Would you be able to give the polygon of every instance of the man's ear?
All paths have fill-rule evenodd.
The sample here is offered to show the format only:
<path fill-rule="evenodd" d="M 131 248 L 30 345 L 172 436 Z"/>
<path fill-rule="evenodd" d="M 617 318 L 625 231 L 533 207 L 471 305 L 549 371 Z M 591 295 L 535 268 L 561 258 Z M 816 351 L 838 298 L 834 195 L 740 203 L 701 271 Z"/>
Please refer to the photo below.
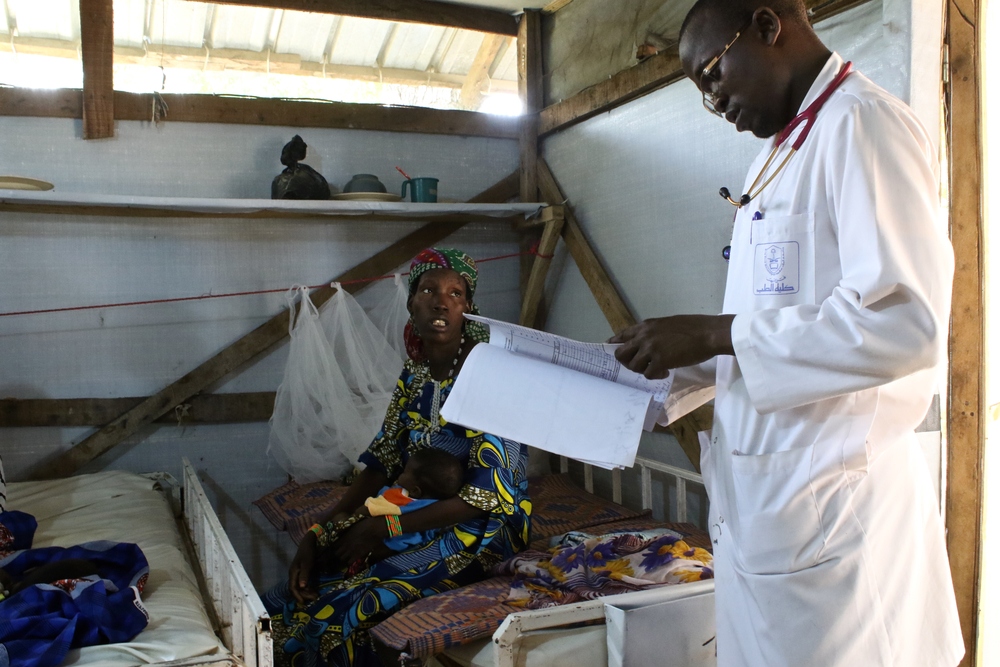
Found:
<path fill-rule="evenodd" d="M 774 46 L 781 31 L 781 23 L 780 18 L 770 7 L 761 7 L 755 11 L 751 23 L 749 30 L 763 44 L 767 46 Z"/>

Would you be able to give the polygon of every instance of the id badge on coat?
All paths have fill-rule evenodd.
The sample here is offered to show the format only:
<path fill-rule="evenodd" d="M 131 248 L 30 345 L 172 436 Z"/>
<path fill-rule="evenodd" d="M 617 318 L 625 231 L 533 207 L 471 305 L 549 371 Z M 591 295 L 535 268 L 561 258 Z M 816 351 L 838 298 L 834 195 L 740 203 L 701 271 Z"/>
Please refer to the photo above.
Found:
<path fill-rule="evenodd" d="M 806 213 L 788 216 L 766 217 L 752 221 L 752 232 L 750 238 L 752 257 L 750 289 L 751 295 L 757 299 L 756 308 L 777 308 L 798 303 L 815 303 L 815 236 L 812 216 Z M 763 304 L 758 299 L 766 299 Z"/>

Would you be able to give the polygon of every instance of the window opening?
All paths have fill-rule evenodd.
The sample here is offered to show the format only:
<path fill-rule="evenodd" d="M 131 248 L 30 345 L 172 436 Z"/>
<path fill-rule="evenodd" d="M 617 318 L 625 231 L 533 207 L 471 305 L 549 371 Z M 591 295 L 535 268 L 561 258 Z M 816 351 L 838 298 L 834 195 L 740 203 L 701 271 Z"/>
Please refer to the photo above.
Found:
<path fill-rule="evenodd" d="M 513 38 L 445 27 L 275 9 L 192 2 L 185 0 L 114 0 L 114 89 L 138 93 L 211 94 L 286 99 L 384 104 L 479 111 L 514 116 L 522 112 L 516 83 L 516 50 Z M 0 18 L 0 85 L 34 88 L 82 88 L 78 3 L 65 1 L 5 0 Z"/>

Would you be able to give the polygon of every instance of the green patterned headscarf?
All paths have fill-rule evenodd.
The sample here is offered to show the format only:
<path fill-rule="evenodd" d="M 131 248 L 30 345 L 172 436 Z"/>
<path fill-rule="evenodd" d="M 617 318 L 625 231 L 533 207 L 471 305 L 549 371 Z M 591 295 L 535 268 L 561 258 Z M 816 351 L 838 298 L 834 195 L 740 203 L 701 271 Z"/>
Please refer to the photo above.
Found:
<path fill-rule="evenodd" d="M 447 248 L 429 248 L 419 253 L 411 262 L 409 274 L 409 293 L 411 297 L 415 294 L 420 276 L 432 269 L 450 269 L 462 276 L 468 284 L 468 300 L 472 305 L 472 314 L 480 315 L 478 307 L 473 301 L 478 278 L 478 270 L 473 259 L 460 250 Z M 404 333 L 407 352 L 411 359 L 421 362 L 425 359 L 422 340 L 412 325 L 412 319 L 406 326 Z M 488 331 L 482 323 L 465 320 L 464 325 L 464 336 L 478 342 L 486 342 L 490 339 Z"/>

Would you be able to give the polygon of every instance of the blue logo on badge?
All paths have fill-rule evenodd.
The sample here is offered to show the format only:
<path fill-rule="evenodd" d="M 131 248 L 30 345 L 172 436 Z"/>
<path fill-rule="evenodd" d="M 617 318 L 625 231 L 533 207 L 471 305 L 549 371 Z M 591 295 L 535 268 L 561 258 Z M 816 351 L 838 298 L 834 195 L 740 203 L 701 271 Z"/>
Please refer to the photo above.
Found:
<path fill-rule="evenodd" d="M 779 296 L 798 293 L 800 285 L 800 255 L 798 242 L 792 241 L 782 241 L 756 244 L 753 268 L 753 293 L 760 296 Z"/>
<path fill-rule="evenodd" d="M 784 249 L 774 245 L 772 245 L 764 251 L 764 261 L 767 272 L 773 276 L 779 275 L 784 267 L 785 263 L 785 256 Z"/>

